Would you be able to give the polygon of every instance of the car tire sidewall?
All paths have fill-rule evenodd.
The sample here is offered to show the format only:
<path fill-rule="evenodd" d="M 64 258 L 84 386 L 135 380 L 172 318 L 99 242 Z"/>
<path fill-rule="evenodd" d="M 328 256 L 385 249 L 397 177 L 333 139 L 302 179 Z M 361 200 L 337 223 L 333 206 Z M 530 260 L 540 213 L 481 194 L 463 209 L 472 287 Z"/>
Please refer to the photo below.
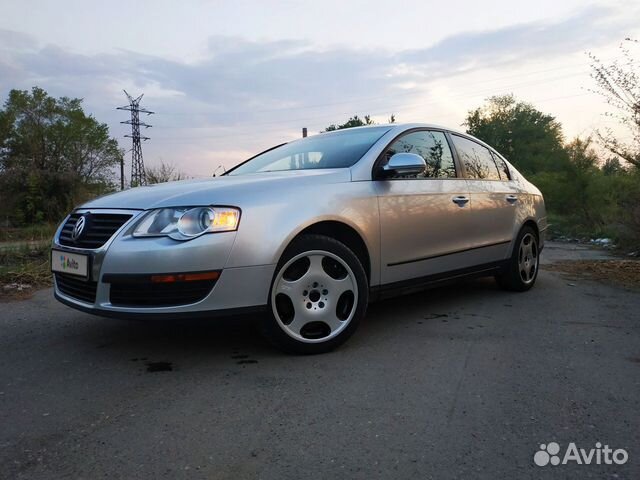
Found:
<path fill-rule="evenodd" d="M 291 243 L 283 253 L 276 267 L 269 290 L 268 311 L 262 322 L 262 332 L 269 341 L 285 352 L 295 354 L 314 354 L 327 352 L 337 347 L 346 341 L 357 328 L 360 321 L 365 315 L 368 302 L 368 280 L 362 264 L 356 255 L 344 244 L 330 237 L 319 235 L 302 235 Z M 336 255 L 346 262 L 353 272 L 358 289 L 357 302 L 354 314 L 348 325 L 336 336 L 324 342 L 314 343 L 307 343 L 299 341 L 288 335 L 280 326 L 273 313 L 272 304 L 272 293 L 278 274 L 283 266 L 292 258 L 302 253 L 316 250 L 322 250 Z"/>
<path fill-rule="evenodd" d="M 523 292 L 529 290 L 535 285 L 539 271 L 539 257 L 540 253 L 539 244 L 539 237 L 536 231 L 532 227 L 527 225 L 522 228 L 519 233 L 514 244 L 512 254 L 506 269 L 497 278 L 498 282 L 502 288 L 512 291 Z M 533 282 L 525 283 L 520 276 L 518 257 L 519 253 L 519 248 L 523 238 L 527 234 L 532 234 L 536 240 L 538 260 L 538 264 L 534 274 Z"/>

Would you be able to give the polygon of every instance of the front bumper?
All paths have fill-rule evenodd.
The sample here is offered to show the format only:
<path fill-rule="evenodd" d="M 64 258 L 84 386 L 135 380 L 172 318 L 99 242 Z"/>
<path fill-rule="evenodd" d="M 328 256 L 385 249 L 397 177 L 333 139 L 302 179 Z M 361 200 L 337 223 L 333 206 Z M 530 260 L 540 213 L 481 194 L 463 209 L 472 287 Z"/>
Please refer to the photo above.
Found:
<path fill-rule="evenodd" d="M 227 314 L 247 310 L 262 310 L 267 303 L 270 285 L 276 265 L 262 265 L 225 268 L 236 237 L 237 232 L 206 234 L 190 241 L 180 242 L 165 237 L 145 238 L 132 238 L 131 231 L 143 211 L 127 211 L 134 214 L 101 248 L 91 250 L 60 245 L 59 239 L 60 229 L 54 238 L 52 247 L 58 250 L 88 255 L 90 268 L 89 282 L 95 282 L 95 300 L 91 302 L 73 295 L 68 288 L 63 292 L 54 276 L 54 287 L 55 297 L 64 304 L 85 312 L 106 316 L 128 318 L 151 318 L 209 316 L 215 313 Z M 112 303 L 111 284 L 105 281 L 105 277 L 129 275 L 161 275 L 182 272 L 200 272 L 204 271 L 221 271 L 220 275 L 213 287 L 201 300 L 192 303 L 166 306 L 123 306 Z M 114 211 L 102 211 L 99 213 L 114 213 Z M 130 285 L 134 292 L 137 285 Z"/>

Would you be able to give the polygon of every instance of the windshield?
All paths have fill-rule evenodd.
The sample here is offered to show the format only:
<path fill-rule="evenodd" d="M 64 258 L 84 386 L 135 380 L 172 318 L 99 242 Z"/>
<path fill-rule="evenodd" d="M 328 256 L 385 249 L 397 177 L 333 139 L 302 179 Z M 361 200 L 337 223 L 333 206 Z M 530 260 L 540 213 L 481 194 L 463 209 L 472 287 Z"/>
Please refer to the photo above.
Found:
<path fill-rule="evenodd" d="M 346 168 L 353 165 L 370 149 L 372 145 L 388 131 L 390 127 L 374 127 L 361 129 L 347 129 L 329 133 L 325 133 L 291 142 L 277 147 L 260 154 L 240 165 L 227 174 L 231 176 L 262 172 L 310 169 Z"/>

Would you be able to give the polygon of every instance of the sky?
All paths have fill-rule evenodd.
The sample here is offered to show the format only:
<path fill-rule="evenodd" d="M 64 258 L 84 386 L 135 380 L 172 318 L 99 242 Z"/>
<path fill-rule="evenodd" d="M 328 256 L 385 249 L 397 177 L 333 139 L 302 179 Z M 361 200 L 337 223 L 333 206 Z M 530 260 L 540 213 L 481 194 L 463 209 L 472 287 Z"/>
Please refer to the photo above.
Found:
<path fill-rule="evenodd" d="M 618 128 L 604 114 L 608 109 L 602 98 L 590 91 L 596 87 L 590 76 L 588 51 L 609 63 L 621 57 L 618 47 L 625 37 L 640 38 L 640 2 L 567 0 L 507 1 L 335 1 L 226 1 L 200 0 L 168 1 L 4 0 L 0 6 L 0 98 L 3 102 L 11 89 L 43 88 L 51 95 L 83 98 L 85 110 L 107 125 L 124 150 L 131 147 L 126 124 L 127 113 L 115 109 L 127 103 L 123 88 L 135 96 L 144 93 L 142 106 L 156 113 L 142 120 L 153 125 L 143 133 L 152 138 L 142 146 L 146 166 L 167 162 L 192 177 L 203 177 L 232 166 L 266 148 L 299 137 L 304 126 L 313 134 L 333 123 L 342 123 L 354 114 L 369 115 L 382 124 L 394 113 L 398 122 L 425 122 L 461 129 L 467 112 L 481 105 L 490 96 L 510 93 L 561 120 L 567 138 L 590 136 L 597 128 Z"/>

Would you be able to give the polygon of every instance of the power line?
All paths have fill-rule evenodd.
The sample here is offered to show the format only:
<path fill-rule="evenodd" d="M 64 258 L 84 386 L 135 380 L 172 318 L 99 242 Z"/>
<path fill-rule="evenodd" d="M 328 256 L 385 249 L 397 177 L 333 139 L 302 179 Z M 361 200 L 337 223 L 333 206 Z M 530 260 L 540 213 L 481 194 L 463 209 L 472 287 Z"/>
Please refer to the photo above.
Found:
<path fill-rule="evenodd" d="M 499 90 L 502 91 L 523 86 L 538 85 L 565 79 L 585 74 L 588 70 L 580 70 L 558 76 L 535 80 L 513 83 L 470 92 L 465 92 L 454 95 L 449 95 L 445 100 L 474 97 L 475 96 L 497 94 Z M 273 127 L 275 128 L 260 129 L 261 132 L 273 132 L 288 129 L 294 130 L 298 128 L 299 123 L 310 123 L 343 115 L 354 115 L 354 110 L 339 113 L 333 112 L 325 114 L 295 118 L 282 121 L 250 122 L 252 130 L 256 127 Z M 188 141 L 202 139 L 222 139 L 248 135 L 246 131 L 236 132 L 218 135 L 202 135 L 186 137 L 165 137 L 159 140 L 168 143 L 182 143 L 175 140 Z M 408 103 L 376 109 L 366 108 L 367 113 L 374 115 L 387 114 L 391 111 L 397 111 L 436 104 L 437 100 L 418 103 Z M 524 73 L 492 78 L 474 82 L 474 85 L 486 83 L 494 83 L 499 80 L 538 73 L 543 73 L 573 67 L 578 65 L 566 65 L 564 66 Z M 581 93 L 534 100 L 531 102 L 540 102 L 557 100 L 588 95 L 588 93 Z M 403 92 L 394 96 L 414 95 L 415 96 L 426 93 L 425 91 L 412 91 L 410 92 Z M 353 104 L 365 99 L 355 99 L 343 102 L 333 102 L 337 104 Z M 332 104 L 317 105 L 313 106 L 301 107 L 294 107 L 290 109 L 307 108 L 316 108 L 322 106 L 331 106 Z M 371 97 L 372 100 L 379 99 L 385 99 L 395 95 L 390 95 L 386 97 Z M 197 128 L 217 128 L 215 127 L 193 127 Z"/>
<path fill-rule="evenodd" d="M 290 119 L 281 122 L 255 123 L 250 124 L 252 129 L 257 126 L 273 127 L 274 128 L 260 129 L 261 133 L 280 131 L 287 128 L 298 130 L 297 124 L 303 122 L 307 123 L 324 119 L 330 119 L 338 116 L 353 115 L 354 111 L 348 112 L 332 113 L 318 116 Z M 203 135 L 184 137 L 164 137 L 157 140 L 163 143 L 182 143 L 199 139 L 222 139 L 248 135 L 246 131 L 238 131 L 233 133 L 217 135 Z M 382 108 L 375 110 L 367 109 L 367 113 L 373 115 L 385 115 L 392 111 L 398 112 L 403 109 L 407 109 L 432 105 L 438 102 L 433 100 L 420 103 L 413 103 Z M 552 101 L 589 95 L 587 93 L 580 93 L 532 100 L 532 102 L 539 102 Z M 470 97 L 486 94 L 482 92 L 474 92 L 465 94 L 447 96 L 447 100 L 452 99 Z M 508 85 L 505 89 L 510 88 Z"/>
<path fill-rule="evenodd" d="M 447 99 L 467 98 L 482 95 L 496 94 L 498 90 L 504 91 L 505 90 L 524 86 L 537 85 L 573 77 L 580 75 L 585 72 L 580 72 L 548 78 L 543 80 L 523 82 L 485 89 L 473 92 L 462 93 L 448 96 Z M 316 120 L 328 118 L 333 118 L 337 115 L 353 115 L 353 110 L 350 112 L 345 112 L 339 113 L 333 112 L 320 115 L 301 117 L 286 120 L 286 122 L 293 123 L 304 123 Z M 406 104 L 384 107 L 384 110 L 373 111 L 369 108 L 366 109 L 369 114 L 383 114 L 403 108 L 428 105 L 438 103 L 435 101 L 429 101 L 418 104 Z M 283 122 L 275 121 L 268 121 L 266 122 L 251 122 L 251 127 L 264 126 L 283 125 Z M 178 139 L 176 138 L 194 139 L 203 138 L 203 136 L 194 136 L 190 137 L 165 137 L 162 139 Z M 410 94 L 416 95 L 428 93 L 424 91 L 414 92 Z M 199 128 L 211 128 L 209 127 L 195 127 L 192 129 Z"/>
<path fill-rule="evenodd" d="M 253 114 L 272 113 L 281 111 L 300 110 L 306 110 L 322 108 L 339 105 L 343 105 L 387 99 L 391 97 L 398 97 L 415 95 L 421 93 L 414 90 L 385 94 L 384 96 L 362 97 L 347 100 L 307 105 L 302 105 L 269 109 L 239 111 L 235 111 L 236 114 Z M 536 74 L 545 73 L 579 67 L 585 67 L 584 63 L 576 64 L 563 65 L 551 68 L 548 68 L 484 79 L 485 80 L 474 81 L 474 85 L 479 85 L 496 82 L 502 80 L 521 77 L 529 77 Z M 590 70 L 580 70 L 569 74 L 558 77 L 554 77 L 544 81 L 554 80 L 560 78 L 569 78 L 573 76 L 577 76 L 588 72 Z M 163 109 L 163 114 L 178 116 L 188 115 L 193 116 L 195 112 L 165 112 Z M 446 78 L 450 78 L 471 73 L 468 69 L 450 75 Z M 613 57 L 605 61 L 613 61 L 622 57 Z M 530 82 L 526 82 L 521 85 L 525 85 Z M 206 114 L 209 112 L 200 112 Z M 438 80 L 437 78 L 430 81 Z"/>
<path fill-rule="evenodd" d="M 155 113 L 145 109 L 141 109 L 139 104 L 144 94 L 134 98 L 124 90 L 124 92 L 129 101 L 129 105 L 116 108 L 119 110 L 126 110 L 131 112 L 131 120 L 119 122 L 122 124 L 127 124 L 131 125 L 132 131 L 131 135 L 124 136 L 132 139 L 132 148 L 131 187 L 146 185 L 146 176 L 142 154 L 141 141 L 149 140 L 149 137 L 140 135 L 140 127 L 148 128 L 153 126 L 140 121 L 139 116 L 140 113 L 145 113 L 148 115 Z"/>

